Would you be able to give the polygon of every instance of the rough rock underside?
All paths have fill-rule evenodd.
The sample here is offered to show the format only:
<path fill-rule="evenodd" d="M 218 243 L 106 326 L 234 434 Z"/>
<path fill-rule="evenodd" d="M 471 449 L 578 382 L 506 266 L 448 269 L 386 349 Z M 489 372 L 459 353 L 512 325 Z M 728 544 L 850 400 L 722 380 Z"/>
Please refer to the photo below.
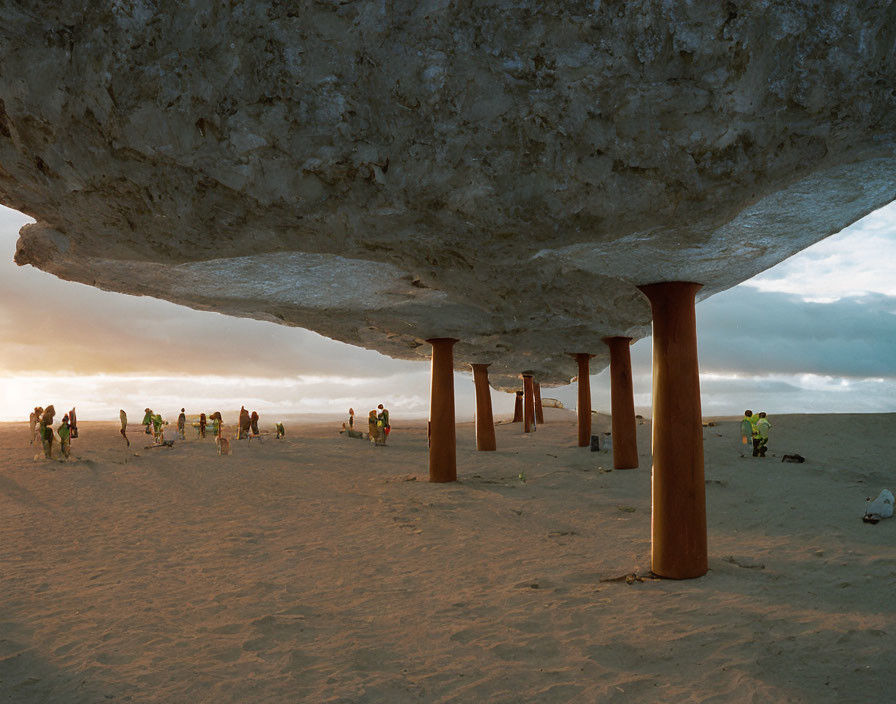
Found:
<path fill-rule="evenodd" d="M 409 359 L 429 355 L 428 337 L 456 337 L 456 366 L 490 361 L 494 386 L 516 389 L 520 371 L 533 371 L 543 383 L 566 383 L 576 370 L 568 352 L 595 352 L 595 370 L 605 363 L 604 336 L 648 334 L 651 312 L 638 284 L 670 280 L 697 281 L 708 296 L 754 275 L 896 198 L 896 5 L 887 3 L 689 0 L 610 2 L 261 2 L 31 0 L 0 5 L 0 201 L 37 219 L 22 231 L 15 261 L 105 289 L 162 298 L 193 307 L 305 327 L 339 340 Z"/>

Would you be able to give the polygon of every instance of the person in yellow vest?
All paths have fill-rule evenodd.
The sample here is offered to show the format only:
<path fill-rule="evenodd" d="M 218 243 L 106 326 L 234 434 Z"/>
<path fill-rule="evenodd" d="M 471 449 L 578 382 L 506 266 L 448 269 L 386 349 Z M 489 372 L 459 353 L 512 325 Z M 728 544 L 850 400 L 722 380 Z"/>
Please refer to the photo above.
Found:
<path fill-rule="evenodd" d="M 753 411 L 749 409 L 745 411 L 744 416 L 741 420 L 741 427 L 742 445 L 753 445 L 753 456 L 758 456 L 758 435 L 756 431 L 756 423 L 759 417 L 753 413 Z"/>
<path fill-rule="evenodd" d="M 378 425 L 377 410 L 370 410 L 368 418 L 368 433 L 370 441 L 374 443 L 377 447 L 382 444 L 380 440 L 381 427 Z"/>
<path fill-rule="evenodd" d="M 765 457 L 766 455 L 768 440 L 768 432 L 771 425 L 767 418 L 767 414 L 764 412 L 760 412 L 756 424 L 756 428 L 758 443 L 758 457 Z"/>
<path fill-rule="evenodd" d="M 57 431 L 60 439 L 61 450 L 65 458 L 68 458 L 70 454 L 70 446 L 72 431 L 69 421 L 69 415 L 64 415 L 62 422 Z"/>

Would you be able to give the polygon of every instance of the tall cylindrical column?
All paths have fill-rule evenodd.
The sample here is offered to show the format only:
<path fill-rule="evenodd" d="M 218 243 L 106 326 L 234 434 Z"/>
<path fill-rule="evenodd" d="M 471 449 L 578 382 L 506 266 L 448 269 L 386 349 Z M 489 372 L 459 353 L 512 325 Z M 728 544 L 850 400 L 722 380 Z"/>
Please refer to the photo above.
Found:
<path fill-rule="evenodd" d="M 630 349 L 631 337 L 610 337 L 603 340 L 609 346 L 610 356 L 611 402 L 611 410 L 614 465 L 614 469 L 633 469 L 639 466 L 637 445 L 636 422 L 634 407 Z"/>
<path fill-rule="evenodd" d="M 689 282 L 665 282 L 638 287 L 650 300 L 653 316 L 653 412 L 652 531 L 652 570 L 657 574 L 668 578 L 684 579 L 702 576 L 708 569 L 702 424 L 697 351 L 695 296 L 701 285 Z"/>
<path fill-rule="evenodd" d="M 529 433 L 536 430 L 535 416 L 534 385 L 532 375 L 527 374 L 523 374 L 524 388 L 524 432 Z"/>
<path fill-rule="evenodd" d="M 476 415 L 475 422 L 477 450 L 484 451 L 496 451 L 496 442 L 491 399 L 488 377 L 488 364 L 472 364 L 476 404 Z"/>
<path fill-rule="evenodd" d="M 523 422 L 523 391 L 517 391 L 515 397 L 514 415 L 512 422 L 515 423 L 519 422 Z"/>
<path fill-rule="evenodd" d="M 430 482 L 447 482 L 456 481 L 456 443 L 453 362 L 453 347 L 457 340 L 450 338 L 434 338 L 426 341 L 432 345 L 429 468 Z"/>
<path fill-rule="evenodd" d="M 534 392 L 535 414 L 537 426 L 540 426 L 544 424 L 544 417 L 542 404 L 540 390 L 540 384 L 536 382 L 534 385 Z"/>
<path fill-rule="evenodd" d="M 591 429 L 591 403 L 590 380 L 590 355 L 586 353 L 579 353 L 574 355 L 578 365 L 578 375 L 577 379 L 578 393 L 577 409 L 578 429 L 578 447 L 586 447 L 590 445 Z"/>

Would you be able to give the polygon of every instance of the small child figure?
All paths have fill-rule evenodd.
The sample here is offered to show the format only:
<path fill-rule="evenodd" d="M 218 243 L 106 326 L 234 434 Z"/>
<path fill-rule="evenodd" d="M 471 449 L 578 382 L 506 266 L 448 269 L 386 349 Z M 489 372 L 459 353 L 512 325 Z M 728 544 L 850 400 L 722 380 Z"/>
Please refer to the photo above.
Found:
<path fill-rule="evenodd" d="M 58 433 L 60 438 L 60 445 L 64 457 L 68 458 L 70 454 L 70 446 L 72 431 L 69 421 L 69 416 L 65 415 L 63 418 L 62 423 L 58 429 Z"/>

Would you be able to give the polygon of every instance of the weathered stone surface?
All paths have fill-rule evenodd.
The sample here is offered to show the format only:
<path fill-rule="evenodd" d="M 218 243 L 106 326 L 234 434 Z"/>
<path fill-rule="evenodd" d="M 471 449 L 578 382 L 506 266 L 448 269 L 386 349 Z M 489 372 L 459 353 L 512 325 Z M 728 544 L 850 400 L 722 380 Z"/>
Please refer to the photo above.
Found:
<path fill-rule="evenodd" d="M 397 3 L 287 2 L 98 2 L 33 0 L 0 8 L 0 201 L 38 219 L 22 232 L 16 259 L 62 277 L 121 292 L 156 296 L 194 307 L 297 325 L 397 357 L 428 355 L 427 337 L 457 337 L 456 362 L 489 362 L 496 386 L 518 386 L 517 372 L 530 369 L 545 383 L 565 381 L 576 372 L 566 352 L 597 352 L 593 370 L 607 360 L 601 337 L 648 333 L 649 306 L 635 285 L 666 280 L 700 281 L 707 296 L 746 279 L 894 199 L 896 115 L 895 11 L 892 3 L 758 1 Z"/>

